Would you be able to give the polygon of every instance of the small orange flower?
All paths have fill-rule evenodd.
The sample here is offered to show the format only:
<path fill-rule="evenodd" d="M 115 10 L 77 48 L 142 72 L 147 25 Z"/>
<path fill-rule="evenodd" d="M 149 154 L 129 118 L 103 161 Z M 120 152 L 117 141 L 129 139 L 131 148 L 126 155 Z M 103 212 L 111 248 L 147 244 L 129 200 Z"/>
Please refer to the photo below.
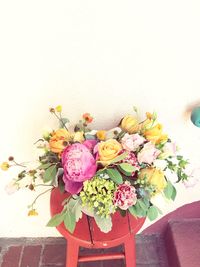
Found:
<path fill-rule="evenodd" d="M 34 209 L 33 209 L 28 212 L 28 216 L 38 216 L 38 212 Z"/>
<path fill-rule="evenodd" d="M 84 113 L 83 115 L 83 119 L 84 119 L 86 123 L 91 123 L 93 121 L 93 117 L 89 114 L 91 113 Z"/>
<path fill-rule="evenodd" d="M 54 132 L 53 131 L 52 137 L 51 137 L 49 142 L 50 150 L 55 153 L 60 153 L 64 150 L 65 146 L 65 143 L 69 142 L 71 138 L 71 136 L 69 132 L 65 129 L 63 129 L 61 128 Z"/>

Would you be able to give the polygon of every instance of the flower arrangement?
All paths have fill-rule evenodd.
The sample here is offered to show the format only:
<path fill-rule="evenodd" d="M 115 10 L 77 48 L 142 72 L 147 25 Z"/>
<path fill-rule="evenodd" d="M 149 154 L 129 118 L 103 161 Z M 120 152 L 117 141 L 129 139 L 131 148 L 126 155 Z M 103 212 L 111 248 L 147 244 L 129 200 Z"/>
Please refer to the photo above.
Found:
<path fill-rule="evenodd" d="M 151 220 L 155 220 L 162 211 L 152 203 L 153 197 L 158 194 L 162 194 L 165 198 L 174 200 L 176 196 L 176 188 L 167 176 L 167 170 L 177 175 L 177 182 L 184 181 L 188 179 L 185 169 L 188 162 L 182 156 L 177 154 L 177 147 L 169 138 L 167 134 L 163 133 L 163 128 L 161 124 L 157 122 L 157 117 L 156 113 L 146 113 L 146 118 L 141 123 L 138 119 L 137 109 L 133 115 L 127 115 L 123 117 L 116 128 L 109 130 L 89 130 L 89 124 L 94 120 L 89 113 L 83 114 L 82 118 L 73 128 L 73 130 L 69 130 L 69 120 L 62 116 L 62 107 L 50 108 L 50 111 L 58 120 L 60 124 L 59 128 L 50 132 L 44 134 L 36 143 L 37 147 L 43 152 L 37 159 L 37 167 L 30 169 L 26 165 L 16 162 L 14 157 L 9 157 L 8 161 L 1 164 L 1 169 L 6 170 L 13 166 L 20 166 L 22 169 L 7 187 L 7 191 L 11 193 L 25 187 L 31 190 L 36 190 L 38 185 L 43 185 L 51 187 L 46 192 L 57 187 L 63 192 L 68 192 L 67 197 L 63 203 L 63 209 L 61 213 L 56 215 L 51 218 L 47 225 L 50 226 L 56 226 L 63 222 L 66 228 L 73 234 L 76 224 L 81 217 L 83 213 L 93 216 L 99 228 L 104 232 L 109 232 L 112 228 L 112 214 L 118 211 L 123 215 L 127 212 L 137 217 L 147 217 Z M 37 215 L 37 211 L 35 207 L 37 197 L 29 207 L 28 215 Z"/>

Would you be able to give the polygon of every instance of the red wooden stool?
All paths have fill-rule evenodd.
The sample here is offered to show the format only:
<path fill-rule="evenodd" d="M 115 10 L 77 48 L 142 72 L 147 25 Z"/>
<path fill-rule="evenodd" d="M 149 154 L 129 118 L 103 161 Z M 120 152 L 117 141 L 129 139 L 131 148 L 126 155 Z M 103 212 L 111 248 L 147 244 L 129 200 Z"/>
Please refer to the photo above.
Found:
<path fill-rule="evenodd" d="M 112 230 L 106 234 L 101 232 L 95 222 L 93 218 L 89 217 L 84 214 L 77 224 L 74 233 L 72 234 L 67 231 L 63 223 L 58 226 L 57 229 L 67 240 L 67 248 L 66 267 L 77 267 L 78 262 L 84 262 L 89 261 L 122 259 L 126 259 L 126 267 L 136 267 L 135 246 L 135 235 L 142 226 L 144 224 L 145 218 L 135 218 L 131 215 L 127 215 L 123 217 L 117 212 L 112 216 L 113 225 Z M 120 245 L 120 244 L 124 244 L 124 253 L 111 253 L 82 256 L 79 256 L 79 247 L 85 247 L 94 249 L 97 248 L 108 248 Z M 52 189 L 50 202 L 51 214 L 52 216 L 62 211 L 62 201 L 66 198 L 67 194 L 61 194 L 58 188 Z"/>

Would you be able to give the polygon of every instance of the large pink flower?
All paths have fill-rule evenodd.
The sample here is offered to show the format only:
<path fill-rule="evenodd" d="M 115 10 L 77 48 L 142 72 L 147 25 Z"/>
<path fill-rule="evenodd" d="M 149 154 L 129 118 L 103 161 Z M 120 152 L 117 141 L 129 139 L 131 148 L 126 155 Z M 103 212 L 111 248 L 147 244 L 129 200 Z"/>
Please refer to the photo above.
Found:
<path fill-rule="evenodd" d="M 139 164 L 144 163 L 152 164 L 155 159 L 157 158 L 160 153 L 160 150 L 156 149 L 155 145 L 153 143 L 149 142 L 147 143 L 146 143 L 142 149 L 138 154 L 137 156 L 138 160 Z"/>
<path fill-rule="evenodd" d="M 114 196 L 114 205 L 118 207 L 123 210 L 127 210 L 130 207 L 136 204 L 137 198 L 137 196 L 135 192 L 135 187 L 130 184 L 130 182 L 126 181 L 126 182 L 118 186 L 117 191 L 115 191 Z"/>
<path fill-rule="evenodd" d="M 139 146 L 141 145 L 145 142 L 145 138 L 139 135 L 140 134 L 135 134 L 129 135 L 127 132 L 121 140 L 123 148 L 129 151 L 136 151 Z"/>
<path fill-rule="evenodd" d="M 97 167 L 96 162 L 93 156 L 88 148 L 84 145 L 79 143 L 76 143 L 69 146 L 63 151 L 62 156 L 62 163 L 64 170 L 63 180 L 65 184 L 65 190 L 70 193 L 72 194 L 76 194 L 80 192 L 82 188 L 83 184 L 83 182 L 92 178 L 96 172 Z"/>

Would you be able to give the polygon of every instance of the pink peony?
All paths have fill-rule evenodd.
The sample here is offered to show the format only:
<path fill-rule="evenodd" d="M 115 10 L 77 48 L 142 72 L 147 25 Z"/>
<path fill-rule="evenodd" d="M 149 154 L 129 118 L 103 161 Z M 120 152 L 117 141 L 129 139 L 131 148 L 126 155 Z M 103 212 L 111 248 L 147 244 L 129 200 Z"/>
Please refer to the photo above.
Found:
<path fill-rule="evenodd" d="M 96 162 L 93 156 L 88 148 L 84 145 L 79 143 L 75 143 L 65 148 L 65 149 L 62 154 L 62 164 L 64 171 L 63 180 L 65 184 L 65 190 L 70 193 L 72 194 L 76 194 L 80 192 L 82 188 L 83 184 L 83 182 L 92 178 L 96 172 L 97 166 L 96 167 Z"/>
<path fill-rule="evenodd" d="M 155 145 L 150 142 L 149 142 L 147 143 L 146 143 L 142 149 L 138 154 L 137 156 L 138 160 L 138 161 L 141 165 L 141 163 L 146 163 L 150 164 L 154 162 L 153 161 L 157 158 L 160 153 L 160 150 L 156 149 Z"/>
<path fill-rule="evenodd" d="M 121 141 L 123 148 L 129 151 L 136 151 L 139 146 L 145 142 L 145 138 L 144 138 L 138 134 L 133 134 L 129 135 L 127 132 L 122 139 Z"/>
<path fill-rule="evenodd" d="M 83 146 L 84 145 L 92 152 L 94 152 L 94 149 L 98 142 L 96 141 L 98 140 L 90 139 L 88 140 L 86 140 L 83 142 Z"/>
<path fill-rule="evenodd" d="M 137 196 L 135 192 L 135 187 L 134 187 L 129 183 L 131 182 L 126 181 L 125 183 L 118 186 L 117 191 L 115 191 L 114 196 L 114 205 L 118 207 L 123 210 L 127 210 L 130 207 L 136 204 L 137 198 Z"/>

